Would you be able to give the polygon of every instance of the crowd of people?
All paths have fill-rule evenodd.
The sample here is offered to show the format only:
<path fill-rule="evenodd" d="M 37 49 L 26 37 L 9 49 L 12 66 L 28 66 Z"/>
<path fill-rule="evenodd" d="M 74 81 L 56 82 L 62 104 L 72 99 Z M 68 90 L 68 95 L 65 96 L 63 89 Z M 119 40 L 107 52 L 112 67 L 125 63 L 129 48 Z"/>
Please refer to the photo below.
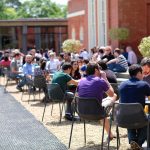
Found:
<path fill-rule="evenodd" d="M 150 95 L 150 58 L 143 58 L 139 65 L 137 60 L 138 60 L 136 55 L 130 46 L 126 47 L 125 51 L 115 48 L 113 51 L 110 45 L 105 47 L 95 48 L 91 49 L 91 54 L 85 49 L 81 50 L 80 53 L 71 54 L 66 52 L 60 53 L 58 57 L 53 50 L 49 50 L 44 53 L 41 51 L 36 51 L 35 49 L 31 49 L 26 55 L 21 53 L 17 48 L 10 53 L 8 50 L 4 52 L 1 58 L 0 63 L 1 74 L 3 74 L 3 68 L 8 68 L 11 72 L 12 77 L 20 80 L 16 87 L 19 91 L 23 91 L 22 87 L 27 84 L 32 86 L 30 90 L 35 90 L 33 86 L 34 77 L 40 75 L 44 76 L 48 83 L 55 83 L 59 84 L 63 92 L 69 89 L 73 93 L 77 92 L 79 97 L 94 97 L 100 102 L 103 107 L 112 106 L 117 99 L 117 95 L 115 93 L 111 83 L 117 83 L 115 72 L 128 72 L 131 78 L 127 81 L 121 83 L 119 88 L 120 98 L 120 102 L 125 103 L 131 103 L 135 102 L 141 103 L 144 109 L 145 103 L 145 97 Z M 131 147 L 133 149 L 136 147 L 141 148 L 143 143 L 146 139 L 146 127 L 134 130 L 128 129 L 128 136 Z M 72 104 L 73 97 L 68 96 L 66 99 L 66 107 L 65 118 L 71 121 L 73 116 Z M 109 122 L 107 118 L 105 118 L 105 129 L 109 135 Z M 115 136 L 110 132 L 110 139 L 112 140 Z M 54 76 L 51 78 L 51 74 Z"/>

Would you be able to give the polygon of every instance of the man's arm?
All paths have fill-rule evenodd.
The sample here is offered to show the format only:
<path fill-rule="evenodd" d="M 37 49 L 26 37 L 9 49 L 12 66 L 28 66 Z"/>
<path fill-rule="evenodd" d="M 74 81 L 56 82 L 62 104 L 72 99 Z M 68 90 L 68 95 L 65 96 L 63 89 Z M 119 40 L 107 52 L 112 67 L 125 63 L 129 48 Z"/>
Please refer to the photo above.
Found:
<path fill-rule="evenodd" d="M 72 84 L 77 86 L 79 81 L 80 80 L 76 80 L 72 79 L 68 82 L 66 83 L 68 84 Z"/>

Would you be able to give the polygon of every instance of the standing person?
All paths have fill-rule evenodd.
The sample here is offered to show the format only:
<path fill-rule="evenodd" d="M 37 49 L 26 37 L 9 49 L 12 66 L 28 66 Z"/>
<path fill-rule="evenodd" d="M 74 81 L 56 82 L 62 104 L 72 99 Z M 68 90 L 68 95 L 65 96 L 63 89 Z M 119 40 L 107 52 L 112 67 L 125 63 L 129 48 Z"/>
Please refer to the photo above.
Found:
<path fill-rule="evenodd" d="M 59 71 L 54 74 L 52 81 L 52 83 L 58 83 L 60 86 L 63 92 L 65 93 L 67 89 L 67 86 L 70 84 L 76 85 L 77 87 L 78 81 L 73 79 L 70 75 L 72 68 L 71 64 L 67 62 L 65 62 L 62 66 L 62 71 Z M 66 100 L 67 98 L 67 103 L 65 115 L 65 118 L 69 120 L 72 120 L 72 112 L 71 103 L 73 99 L 73 95 L 72 97 L 67 97 Z"/>
<path fill-rule="evenodd" d="M 141 64 L 143 72 L 144 77 L 143 78 L 144 82 L 145 80 L 150 86 L 150 58 L 146 57 L 142 59 Z"/>
<path fill-rule="evenodd" d="M 144 81 L 142 81 L 143 77 L 142 70 L 141 66 L 134 64 L 129 67 L 129 73 L 131 78 L 128 80 L 122 83 L 121 84 L 119 88 L 120 96 L 120 102 L 123 103 L 138 103 L 142 104 L 142 105 L 144 109 L 145 103 L 145 98 L 146 96 L 150 96 L 150 86 Z M 147 137 L 147 126 L 144 127 L 139 129 L 127 129 L 128 133 L 128 139 L 132 149 L 135 150 L 141 150 L 142 145 L 145 141 Z"/>
<path fill-rule="evenodd" d="M 102 105 L 103 106 L 105 107 L 109 105 L 109 106 L 113 104 L 116 99 L 116 94 L 115 94 L 113 89 L 109 83 L 105 80 L 104 81 L 104 76 L 103 78 L 99 77 L 101 76 L 101 73 L 99 69 L 99 65 L 95 63 L 88 63 L 86 71 L 87 77 L 81 79 L 79 82 L 77 89 L 79 97 L 89 97 L 93 98 L 93 97 L 97 99 Z M 108 135 L 109 133 L 109 122 L 107 118 L 105 118 L 105 129 L 107 132 Z M 108 98 L 103 100 L 103 94 L 105 93 L 110 97 Z M 110 139 L 111 141 L 114 137 L 112 133 L 110 133 Z"/>
<path fill-rule="evenodd" d="M 133 51 L 131 46 L 127 46 L 126 49 L 127 54 L 128 52 L 128 60 L 127 60 L 129 65 L 136 64 L 137 64 L 137 57 L 134 51 Z"/>

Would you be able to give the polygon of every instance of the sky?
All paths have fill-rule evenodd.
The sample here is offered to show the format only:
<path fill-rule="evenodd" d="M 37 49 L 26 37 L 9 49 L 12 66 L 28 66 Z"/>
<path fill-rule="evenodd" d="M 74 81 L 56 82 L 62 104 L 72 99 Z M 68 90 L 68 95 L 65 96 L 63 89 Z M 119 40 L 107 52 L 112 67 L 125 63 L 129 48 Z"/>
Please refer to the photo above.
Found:
<path fill-rule="evenodd" d="M 51 0 L 51 1 L 56 3 L 59 4 L 67 5 L 67 1 L 69 0 Z"/>
<path fill-rule="evenodd" d="M 50 1 L 54 2 L 58 4 L 67 5 L 67 1 L 69 0 L 52 0 Z M 26 0 L 20 0 L 20 2 L 24 2 Z M 28 0 L 28 1 L 29 1 L 30 0 Z"/>

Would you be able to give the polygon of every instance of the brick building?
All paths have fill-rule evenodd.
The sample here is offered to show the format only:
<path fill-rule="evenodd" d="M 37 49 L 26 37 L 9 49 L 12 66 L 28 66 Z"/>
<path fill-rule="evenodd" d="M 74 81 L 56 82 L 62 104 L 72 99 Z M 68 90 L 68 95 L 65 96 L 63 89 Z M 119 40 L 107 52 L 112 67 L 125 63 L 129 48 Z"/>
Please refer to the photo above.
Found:
<path fill-rule="evenodd" d="M 68 5 L 68 24 L 69 38 L 79 39 L 83 43 L 85 47 L 89 49 L 95 46 L 110 45 L 114 47 L 118 47 L 118 41 L 114 41 L 110 40 L 109 35 L 109 30 L 112 28 L 124 27 L 129 29 L 130 35 L 128 39 L 125 41 L 121 43 L 125 45 L 130 45 L 134 48 L 135 52 L 139 55 L 139 52 L 137 47 L 143 37 L 150 35 L 150 0 L 69 0 Z"/>

